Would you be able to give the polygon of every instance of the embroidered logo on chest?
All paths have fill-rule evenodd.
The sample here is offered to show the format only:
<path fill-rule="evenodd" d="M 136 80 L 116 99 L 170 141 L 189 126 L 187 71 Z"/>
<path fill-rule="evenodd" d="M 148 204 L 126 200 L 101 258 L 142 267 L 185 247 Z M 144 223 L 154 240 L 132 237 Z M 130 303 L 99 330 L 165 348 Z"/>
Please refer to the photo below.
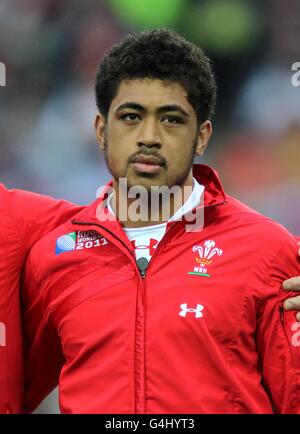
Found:
<path fill-rule="evenodd" d="M 192 247 L 193 252 L 197 253 L 195 260 L 197 265 L 194 267 L 194 271 L 188 272 L 188 274 L 202 276 L 207 277 L 211 277 L 207 269 L 212 265 L 214 256 L 220 256 L 224 253 L 222 250 L 216 247 L 215 241 L 211 240 L 204 241 L 204 245 L 196 245 Z"/>
<path fill-rule="evenodd" d="M 91 230 L 87 231 L 75 231 L 68 234 L 63 235 L 57 238 L 56 243 L 55 254 L 57 255 L 61 253 L 77 250 L 89 249 L 90 248 L 99 247 L 108 244 L 108 241 L 100 234 L 97 231 Z"/>
<path fill-rule="evenodd" d="M 194 315 L 196 317 L 194 318 L 199 318 L 203 317 L 203 315 L 202 311 L 204 308 L 205 307 L 200 304 L 197 304 L 195 308 L 188 307 L 187 303 L 184 303 L 180 305 L 180 309 L 179 316 L 184 317 L 186 317 L 189 313 Z"/>

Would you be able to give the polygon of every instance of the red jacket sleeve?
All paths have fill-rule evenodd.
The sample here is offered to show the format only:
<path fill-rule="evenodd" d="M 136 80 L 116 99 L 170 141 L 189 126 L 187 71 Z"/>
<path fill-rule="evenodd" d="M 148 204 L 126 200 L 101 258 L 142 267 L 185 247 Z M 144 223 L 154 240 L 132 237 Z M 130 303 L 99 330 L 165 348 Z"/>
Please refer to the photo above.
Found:
<path fill-rule="evenodd" d="M 257 346 L 264 385 L 269 395 L 276 413 L 300 413 L 300 323 L 296 322 L 295 312 L 286 312 L 283 308 L 283 300 L 294 294 L 281 290 L 282 281 L 292 276 L 300 275 L 300 262 L 297 256 L 297 246 L 295 240 L 291 237 L 286 237 L 283 245 L 268 265 L 264 264 L 269 269 L 264 271 L 258 267 L 253 283 L 267 294 L 264 302 L 259 306 L 257 335 Z"/>
<path fill-rule="evenodd" d="M 15 226 L 16 233 L 18 234 L 23 255 L 27 254 L 32 246 L 42 237 L 56 227 L 65 222 L 77 213 L 83 208 L 63 200 L 57 200 L 47 196 L 40 195 L 35 193 L 19 190 L 6 190 L 5 196 L 9 215 Z"/>
<path fill-rule="evenodd" d="M 23 298 L 24 316 L 23 327 L 25 346 L 25 364 L 24 399 L 23 412 L 28 413 L 32 412 L 53 389 L 57 386 L 60 372 L 64 362 L 64 358 L 59 339 L 54 329 L 49 321 L 43 308 L 43 302 L 39 290 L 40 284 L 35 275 L 35 265 L 31 265 L 31 256 L 29 256 L 26 267 L 23 291 L 22 290 Z"/>
<path fill-rule="evenodd" d="M 23 368 L 21 322 L 20 289 L 22 271 L 27 256 L 32 246 L 44 235 L 76 214 L 81 208 L 65 201 L 61 201 L 36 194 L 19 190 L 8 190 L 0 183 L 0 221 L 1 225 L 0 240 L 0 325 L 1 329 L 0 342 L 0 413 L 16 413 L 20 411 L 22 405 L 23 389 Z"/>

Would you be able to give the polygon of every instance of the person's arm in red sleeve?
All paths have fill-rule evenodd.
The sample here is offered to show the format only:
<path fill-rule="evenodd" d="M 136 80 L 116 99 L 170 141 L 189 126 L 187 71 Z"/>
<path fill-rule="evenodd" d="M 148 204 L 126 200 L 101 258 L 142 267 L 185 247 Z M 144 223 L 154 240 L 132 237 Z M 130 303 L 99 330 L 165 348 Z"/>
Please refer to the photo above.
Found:
<path fill-rule="evenodd" d="M 35 243 L 46 234 L 56 227 L 68 220 L 83 208 L 63 200 L 57 200 L 47 196 L 21 190 L 7 190 L 6 199 L 9 213 L 14 224 L 22 246 L 22 252 L 25 256 Z"/>
<path fill-rule="evenodd" d="M 24 363 L 25 367 L 24 396 L 23 412 L 28 413 L 32 412 L 57 385 L 61 368 L 64 362 L 64 358 L 58 336 L 52 327 L 48 320 L 47 313 L 44 311 L 40 288 L 40 282 L 36 276 L 38 265 L 31 252 L 28 259 L 25 270 L 24 283 L 22 292 L 24 316 L 23 327 L 25 346 Z"/>
<path fill-rule="evenodd" d="M 288 296 L 281 288 L 282 283 L 288 276 L 300 274 L 300 262 L 297 256 L 297 244 L 292 237 L 287 236 L 285 242 L 272 260 L 266 267 L 267 272 L 256 276 L 256 282 L 260 282 L 261 287 L 267 297 L 261 304 L 258 315 L 257 345 L 264 386 L 268 392 L 276 413 L 300 413 L 300 323 L 296 322 L 294 312 L 286 312 L 283 307 L 283 301 Z"/>
<path fill-rule="evenodd" d="M 42 311 L 34 273 L 35 269 L 28 266 L 24 279 L 24 283 L 30 289 L 28 302 L 30 306 L 24 313 L 24 322 L 26 329 L 24 346 L 25 356 L 25 392 L 25 398 L 24 409 L 28 412 L 32 412 L 57 384 L 62 359 L 59 342 L 46 321 Z M 83 208 L 62 200 L 55 200 L 49 197 L 27 192 L 15 190 L 10 192 L 10 204 L 11 212 L 19 232 L 25 235 L 24 242 L 24 254 L 28 254 L 31 247 L 42 237 L 56 227 L 65 222 Z"/>
<path fill-rule="evenodd" d="M 0 344 L 0 413 L 16 413 L 20 411 L 22 403 L 23 387 L 23 368 L 20 300 L 20 290 L 22 270 L 27 256 L 32 246 L 44 235 L 76 214 L 81 208 L 65 201 L 60 201 L 44 196 L 20 190 L 8 190 L 0 182 L 0 222 L 1 226 L 0 237 L 0 325 L 1 329 Z"/>

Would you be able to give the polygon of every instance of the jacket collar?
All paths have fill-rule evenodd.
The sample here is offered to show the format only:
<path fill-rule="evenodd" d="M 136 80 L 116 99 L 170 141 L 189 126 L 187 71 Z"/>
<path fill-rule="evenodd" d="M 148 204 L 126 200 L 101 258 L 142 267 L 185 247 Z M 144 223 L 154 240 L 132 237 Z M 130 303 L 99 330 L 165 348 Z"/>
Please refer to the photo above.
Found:
<path fill-rule="evenodd" d="M 226 202 L 226 196 L 217 171 L 206 165 L 200 164 L 193 164 L 193 175 L 197 181 L 205 187 L 204 196 L 204 207 L 209 207 L 213 206 L 220 205 Z"/>

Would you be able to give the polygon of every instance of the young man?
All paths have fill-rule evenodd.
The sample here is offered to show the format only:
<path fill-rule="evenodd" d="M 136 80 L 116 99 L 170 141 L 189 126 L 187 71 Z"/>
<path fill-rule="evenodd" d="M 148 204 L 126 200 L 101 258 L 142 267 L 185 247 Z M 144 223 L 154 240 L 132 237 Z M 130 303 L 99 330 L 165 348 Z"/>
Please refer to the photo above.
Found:
<path fill-rule="evenodd" d="M 282 226 L 257 213 L 226 194 L 216 173 L 207 166 L 193 164 L 194 155 L 203 155 L 213 129 L 210 120 L 214 107 L 216 87 L 209 61 L 200 49 L 168 30 L 155 30 L 127 37 L 107 54 L 99 68 L 96 83 L 98 113 L 95 123 L 96 134 L 113 178 L 97 201 L 35 244 L 27 262 L 23 295 L 27 369 L 26 380 L 26 410 L 31 411 L 59 380 L 61 412 L 69 413 L 237 413 L 300 412 L 299 394 L 300 382 L 300 329 L 293 312 L 284 312 L 283 302 L 286 297 L 281 288 L 282 281 L 300 273 L 296 241 Z M 170 189 L 179 186 L 169 201 L 154 202 L 154 187 Z M 190 222 L 200 216 L 197 226 L 190 230 Z M 133 193 L 139 193 L 138 207 Z M 184 192 L 189 189 L 190 194 L 184 198 Z M 137 221 L 137 214 L 144 216 Z"/>
<path fill-rule="evenodd" d="M 21 411 L 23 396 L 23 366 L 20 305 L 20 284 L 22 270 L 27 256 L 34 243 L 47 233 L 70 218 L 82 208 L 63 201 L 56 201 L 51 198 L 28 192 L 15 190 L 8 190 L 0 183 L 0 220 L 1 224 L 0 245 L 0 253 L 1 257 L 0 266 L 0 413 L 16 413 Z"/>

